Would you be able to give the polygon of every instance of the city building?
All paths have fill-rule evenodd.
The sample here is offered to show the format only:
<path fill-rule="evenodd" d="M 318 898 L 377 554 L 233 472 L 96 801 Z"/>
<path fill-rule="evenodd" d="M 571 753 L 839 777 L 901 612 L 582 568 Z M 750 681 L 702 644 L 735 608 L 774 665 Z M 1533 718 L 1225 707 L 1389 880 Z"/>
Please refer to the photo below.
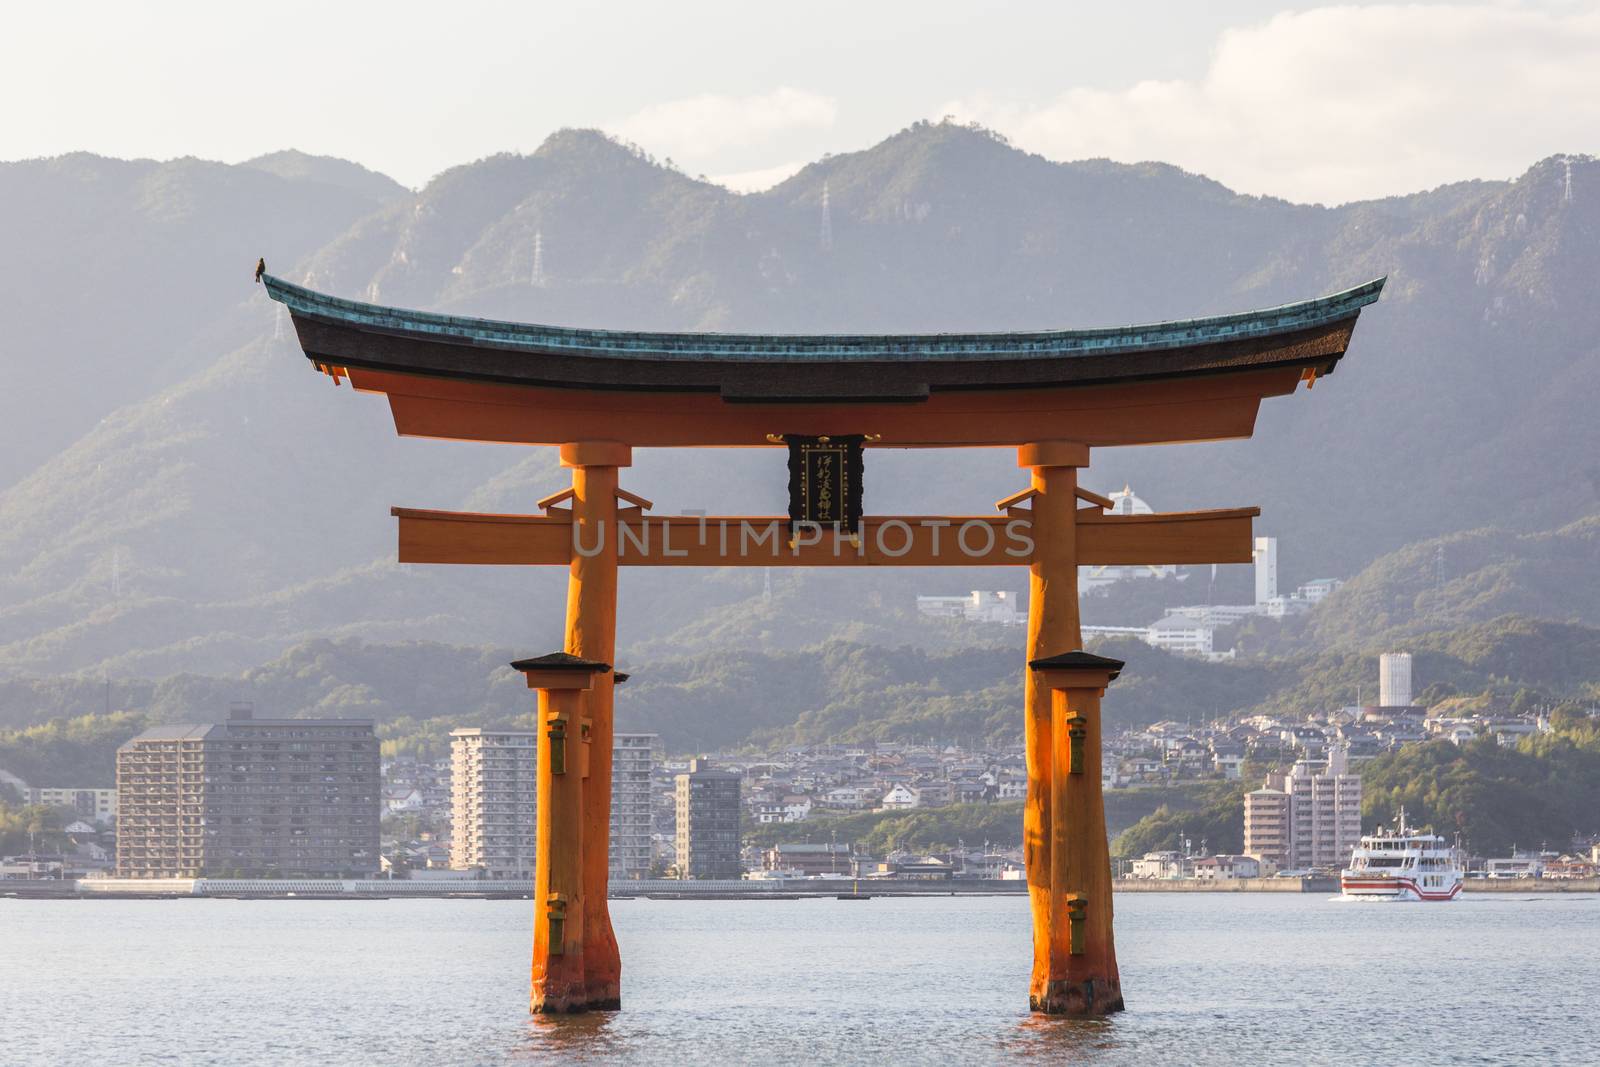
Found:
<path fill-rule="evenodd" d="M 1142 880 L 1174 880 L 1186 877 L 1190 869 L 1188 861 L 1179 851 L 1159 851 L 1145 854 L 1131 864 L 1130 877 Z"/>
<path fill-rule="evenodd" d="M 1144 640 L 1154 647 L 1180 654 L 1209 659 L 1213 652 L 1213 628 L 1185 615 L 1169 614 L 1151 625 Z"/>
<path fill-rule="evenodd" d="M 1290 828 L 1290 803 L 1287 791 L 1273 785 L 1273 776 L 1269 776 L 1267 785 L 1246 795 L 1244 801 L 1244 853 L 1255 857 L 1270 870 L 1287 869 L 1291 867 L 1292 843 Z"/>
<path fill-rule="evenodd" d="M 1484 863 L 1485 876 L 1492 879 L 1533 879 L 1542 877 L 1547 858 L 1552 858 L 1541 852 L 1514 851 L 1512 856 L 1486 859 Z"/>
<path fill-rule="evenodd" d="M 450 867 L 459 870 L 477 870 L 490 879 L 533 879 L 537 828 L 536 734 L 533 730 L 462 728 L 451 732 L 452 832 L 450 850 Z"/>
<path fill-rule="evenodd" d="M 531 730 L 464 728 L 452 731 L 452 829 L 450 865 L 457 870 L 479 870 L 490 879 L 533 879 L 537 825 L 537 735 Z M 653 734 L 618 734 L 614 736 L 612 771 L 613 784 L 609 851 L 612 878 L 646 878 L 653 864 L 653 783 L 659 738 Z"/>
<path fill-rule="evenodd" d="M 104 822 L 113 822 L 117 813 L 117 790 L 113 788 L 81 788 L 35 787 L 27 790 L 23 797 L 29 804 L 70 809 L 81 818 Z"/>
<path fill-rule="evenodd" d="M 124 744 L 117 752 L 117 876 L 122 877 L 363 877 L 379 870 L 380 779 L 378 746 L 370 719 L 255 719 L 251 711 L 237 708 L 223 724 L 170 724 L 145 731 Z"/>
<path fill-rule="evenodd" d="M 902 783 L 896 783 L 885 793 L 880 802 L 880 810 L 908 810 L 920 806 L 920 798 L 916 790 Z"/>
<path fill-rule="evenodd" d="M 1228 660 L 1234 658 L 1234 651 L 1218 652 L 1214 650 L 1214 636 L 1216 628 L 1259 613 L 1253 606 L 1200 605 L 1175 608 L 1147 627 L 1099 625 L 1085 625 L 1080 628 L 1085 637 L 1134 637 L 1154 647 L 1178 654 L 1214 661 Z"/>
<path fill-rule="evenodd" d="M 958 618 L 977 622 L 1021 625 L 1026 622 L 1027 615 L 1019 593 L 1015 591 L 989 591 L 973 590 L 966 596 L 931 596 L 919 595 L 916 599 L 918 612 L 925 616 L 941 618 Z"/>
<path fill-rule="evenodd" d="M 1293 599 L 1303 602 L 1309 607 L 1319 604 L 1344 584 L 1343 580 L 1335 578 L 1323 578 L 1313 580 L 1298 587 Z"/>
<path fill-rule="evenodd" d="M 1273 537 L 1255 537 L 1253 555 L 1256 605 L 1264 607 L 1278 599 L 1277 584 L 1277 539 Z"/>
<path fill-rule="evenodd" d="M 1405 707 L 1412 705 L 1412 656 L 1408 653 L 1385 653 L 1380 656 L 1380 707 Z"/>
<path fill-rule="evenodd" d="M 831 874 L 848 875 L 852 870 L 852 853 L 850 845 L 833 843 L 779 843 L 763 853 L 763 869 L 770 871 L 784 871 L 797 872 L 805 878 Z"/>
<path fill-rule="evenodd" d="M 1080 568 L 1080 588 L 1086 591 L 1124 579 L 1167 578 L 1176 575 L 1177 569 L 1175 565 L 1128 565 L 1124 566 L 1093 566 Z M 1125 485 L 1123 490 L 1109 494 L 1112 505 L 1106 514 L 1117 515 L 1146 515 L 1154 513 L 1153 508 L 1133 492 L 1130 485 Z"/>
<path fill-rule="evenodd" d="M 738 773 L 715 769 L 707 758 L 690 759 L 688 771 L 677 775 L 675 781 L 676 831 L 676 858 L 679 877 L 687 879 L 740 879 L 743 873 L 740 855 L 741 777 Z"/>
<path fill-rule="evenodd" d="M 1349 771 L 1347 750 L 1343 744 L 1329 745 L 1327 761 L 1299 760 L 1287 774 L 1275 772 L 1269 775 L 1265 787 L 1245 795 L 1245 852 L 1278 869 L 1342 868 L 1360 839 L 1361 776 Z"/>
<path fill-rule="evenodd" d="M 642 879 L 650 875 L 654 859 L 653 832 L 654 779 L 659 747 L 659 736 L 654 734 L 620 734 L 614 734 L 613 747 L 609 856 L 610 876 L 614 879 Z"/>
<path fill-rule="evenodd" d="M 1257 858 L 1247 855 L 1216 855 L 1196 858 L 1192 865 L 1195 879 L 1203 881 L 1227 881 L 1256 878 L 1261 875 L 1261 863 Z"/>

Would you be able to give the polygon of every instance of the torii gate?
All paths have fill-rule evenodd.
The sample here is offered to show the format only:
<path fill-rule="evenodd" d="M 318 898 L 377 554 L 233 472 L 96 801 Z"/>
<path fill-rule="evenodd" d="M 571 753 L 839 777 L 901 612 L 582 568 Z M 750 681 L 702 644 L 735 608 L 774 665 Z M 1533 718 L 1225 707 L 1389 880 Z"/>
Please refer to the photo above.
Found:
<path fill-rule="evenodd" d="M 1079 566 L 1250 562 L 1255 508 L 1128 516 L 1106 514 L 1111 502 L 1078 485 L 1094 447 L 1248 438 L 1260 402 L 1332 371 L 1346 350 L 1360 310 L 1379 298 L 1383 278 L 1331 296 L 1256 312 L 1114 329 L 1028 333 L 879 336 L 628 333 L 488 321 L 382 307 L 326 296 L 257 271 L 271 297 L 289 307 L 305 355 L 336 383 L 386 395 L 400 435 L 558 446 L 572 486 L 539 502 L 542 515 L 492 515 L 395 508 L 402 563 L 562 565 L 569 568 L 565 651 L 513 664 L 540 693 L 539 818 L 532 1010 L 559 1013 L 620 1007 L 620 958 L 607 907 L 616 597 L 620 566 L 1023 566 L 1031 572 L 1024 714 L 1028 777 L 1024 835 L 1034 934 L 1030 1005 L 1039 1013 L 1097 1015 L 1123 1008 L 1113 940 L 1110 866 L 1101 799 L 1099 700 L 1122 664 L 1082 652 L 1077 580 Z M 789 447 L 792 515 L 781 517 L 649 517 L 650 502 L 618 485 L 635 447 Z M 858 511 L 860 449 L 1014 446 L 1030 484 L 981 516 L 864 516 Z"/>

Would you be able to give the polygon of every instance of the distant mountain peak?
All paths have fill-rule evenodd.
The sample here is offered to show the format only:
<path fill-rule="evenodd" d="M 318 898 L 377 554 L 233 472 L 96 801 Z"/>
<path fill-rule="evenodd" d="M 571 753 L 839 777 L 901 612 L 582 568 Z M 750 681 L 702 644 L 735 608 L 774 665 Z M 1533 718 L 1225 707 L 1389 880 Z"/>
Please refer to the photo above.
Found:
<path fill-rule="evenodd" d="M 335 157 L 315 155 L 291 148 L 259 156 L 244 162 L 241 166 L 271 173 L 288 180 L 314 181 L 359 193 L 381 203 L 410 196 L 409 190 L 387 176 L 350 161 Z"/>
<path fill-rule="evenodd" d="M 620 139 L 595 128 L 568 128 L 560 129 L 550 134 L 533 154 L 535 158 L 566 162 L 603 162 L 608 164 L 629 163 L 652 167 L 662 167 L 661 163 L 641 147 Z"/>

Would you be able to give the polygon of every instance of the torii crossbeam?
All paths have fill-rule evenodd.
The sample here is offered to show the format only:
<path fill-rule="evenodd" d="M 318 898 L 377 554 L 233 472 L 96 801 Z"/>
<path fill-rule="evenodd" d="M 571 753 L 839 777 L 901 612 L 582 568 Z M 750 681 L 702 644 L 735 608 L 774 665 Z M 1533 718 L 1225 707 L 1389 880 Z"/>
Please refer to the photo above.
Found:
<path fill-rule="evenodd" d="M 1093 1015 L 1122 1009 L 1123 1001 L 1114 948 L 1110 869 L 1101 798 L 1099 699 L 1122 665 L 1081 651 L 1077 580 L 1078 566 L 1250 562 L 1254 508 L 1134 516 L 1106 515 L 1104 499 L 1077 484 L 1094 447 L 1248 437 L 1260 402 L 1332 372 L 1347 347 L 1360 310 L 1379 298 L 1382 279 L 1328 297 L 1256 312 L 1114 329 L 998 334 L 873 336 L 626 333 L 517 324 L 401 310 L 334 298 L 262 274 L 270 296 L 288 306 L 306 356 L 335 382 L 386 395 L 400 434 L 559 446 L 572 486 L 540 502 L 541 514 L 491 515 L 396 508 L 401 563 L 566 565 L 569 583 L 564 654 L 514 664 L 541 693 L 540 798 L 533 1011 L 566 1012 L 619 1007 L 621 962 L 606 905 L 616 597 L 619 569 L 631 566 L 1027 566 L 1030 576 L 1024 727 L 1029 768 L 1024 833 L 1034 933 L 1030 1005 L 1042 1013 Z M 996 516 L 863 516 L 858 526 L 826 528 L 785 517 L 649 516 L 649 502 L 617 484 L 636 447 L 771 447 L 785 435 L 846 436 L 884 447 L 1016 447 L 1030 486 L 998 503 Z M 565 755 L 576 722 L 581 759 Z"/>

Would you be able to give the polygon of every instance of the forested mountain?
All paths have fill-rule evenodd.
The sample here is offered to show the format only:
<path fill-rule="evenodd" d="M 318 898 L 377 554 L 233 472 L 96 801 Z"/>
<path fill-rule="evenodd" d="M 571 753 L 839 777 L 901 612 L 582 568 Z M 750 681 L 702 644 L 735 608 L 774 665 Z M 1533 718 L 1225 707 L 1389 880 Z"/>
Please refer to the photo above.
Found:
<path fill-rule="evenodd" d="M 344 162 L 281 153 L 236 166 L 73 157 L 1 165 L 0 363 L 7 385 L 0 402 L 0 672 L 151 677 L 240 672 L 314 636 L 544 649 L 558 644 L 564 576 L 396 567 L 390 504 L 525 511 L 563 477 L 548 451 L 396 440 L 385 408 L 309 374 L 277 311 L 248 280 L 258 254 L 278 273 L 332 292 L 386 303 L 565 324 L 717 330 L 938 330 L 1098 325 L 1242 309 L 1320 294 L 1387 273 L 1385 300 L 1364 315 L 1349 358 L 1311 394 L 1266 403 L 1254 441 L 1098 454 L 1087 483 L 1105 489 L 1130 481 L 1159 508 L 1262 504 L 1261 531 L 1280 536 L 1285 583 L 1353 572 L 1406 543 L 1495 524 L 1511 539 L 1579 520 L 1600 510 L 1600 424 L 1592 415 L 1599 376 L 1600 163 L 1579 157 L 1545 159 L 1514 182 L 1469 182 L 1407 197 L 1327 208 L 1240 195 L 1170 166 L 1048 162 L 965 126 L 918 124 L 867 150 L 822 159 L 767 193 L 736 196 L 588 131 L 561 131 L 530 156 L 497 156 L 449 170 L 416 194 Z M 917 591 L 1026 587 L 1020 574 L 777 574 L 787 611 L 763 608 L 759 573 L 628 573 L 621 612 L 624 650 L 663 660 L 683 634 L 775 655 L 832 634 L 886 641 Z M 778 510 L 785 476 L 777 452 L 667 455 L 643 452 L 623 479 L 660 509 Z M 1009 453 L 869 455 L 866 500 L 871 511 L 982 509 L 1021 483 Z M 1540 614 L 1537 592 L 1497 610 Z M 821 235 L 826 188 L 831 241 Z"/>

